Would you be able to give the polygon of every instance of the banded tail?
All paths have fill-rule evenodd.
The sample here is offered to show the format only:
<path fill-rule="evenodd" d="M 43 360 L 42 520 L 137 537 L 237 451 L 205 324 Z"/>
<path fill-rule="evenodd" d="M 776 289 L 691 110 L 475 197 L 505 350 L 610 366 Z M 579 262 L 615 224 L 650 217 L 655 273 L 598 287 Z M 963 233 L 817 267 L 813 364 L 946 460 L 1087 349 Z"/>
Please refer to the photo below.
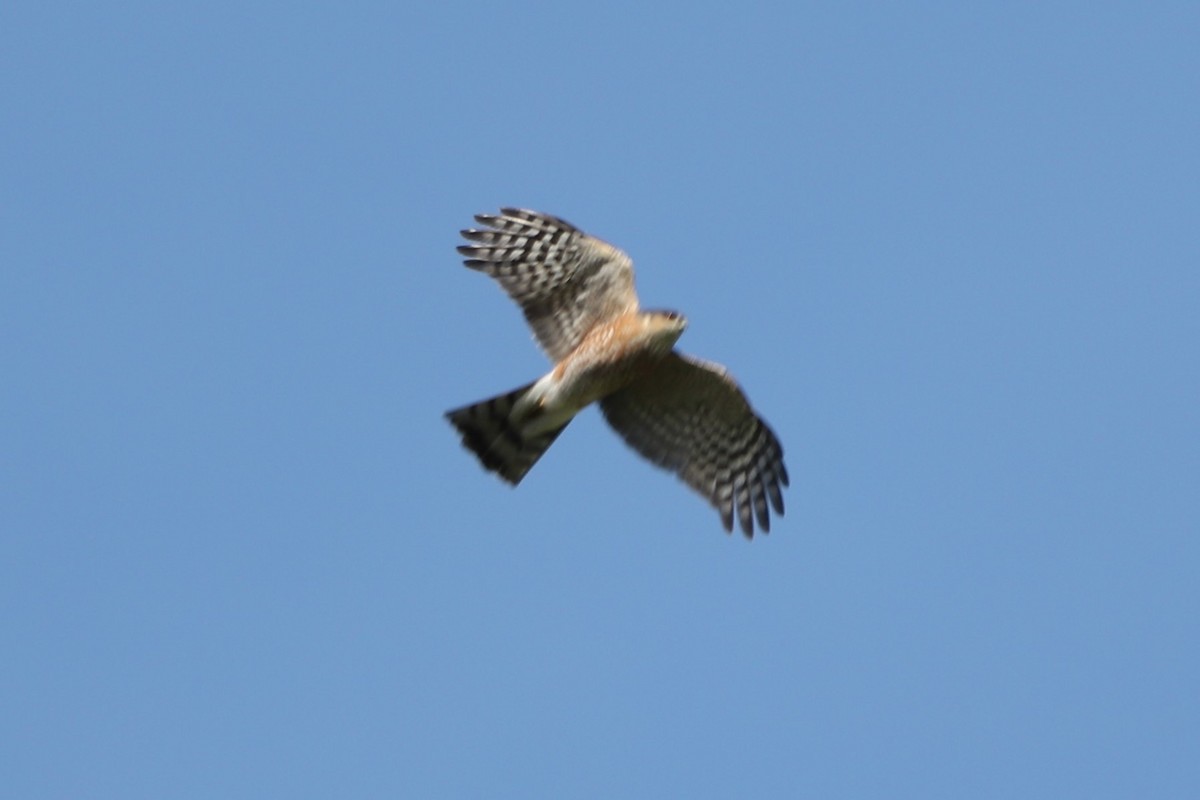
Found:
<path fill-rule="evenodd" d="M 463 445 L 474 453 L 486 469 L 496 473 L 508 483 L 517 485 L 570 422 L 569 418 L 559 426 L 531 434 L 521 432 L 537 415 L 524 419 L 514 419 L 513 410 L 522 396 L 535 385 L 531 383 L 525 386 L 478 403 L 446 412 L 445 416 L 461 434 Z"/>

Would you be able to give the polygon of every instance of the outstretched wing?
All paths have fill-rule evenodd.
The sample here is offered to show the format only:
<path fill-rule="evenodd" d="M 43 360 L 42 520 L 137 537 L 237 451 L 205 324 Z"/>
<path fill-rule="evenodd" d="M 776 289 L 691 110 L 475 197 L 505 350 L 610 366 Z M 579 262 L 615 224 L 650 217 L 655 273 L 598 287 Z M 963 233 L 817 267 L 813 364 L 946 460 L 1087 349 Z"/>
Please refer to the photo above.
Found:
<path fill-rule="evenodd" d="M 467 266 L 493 276 L 522 310 L 541 346 L 556 363 L 572 351 L 594 326 L 637 309 L 638 302 L 634 287 L 632 262 L 624 252 L 581 231 L 562 219 L 528 210 L 502 208 L 500 216 L 481 214 L 474 218 L 487 228 L 461 231 L 464 238 L 477 244 L 458 246 Z"/>
<path fill-rule="evenodd" d="M 754 517 L 763 533 L 769 532 L 768 498 L 776 513 L 782 516 L 784 509 L 781 488 L 789 484 L 780 443 L 768 426 L 754 412 L 740 388 L 722 367 L 673 352 L 655 369 L 625 388 L 601 400 L 601 407 L 608 422 L 634 450 L 657 465 L 672 471 L 709 501 L 719 511 L 725 530 L 732 531 L 735 506 L 742 531 L 748 538 L 753 536 Z"/>

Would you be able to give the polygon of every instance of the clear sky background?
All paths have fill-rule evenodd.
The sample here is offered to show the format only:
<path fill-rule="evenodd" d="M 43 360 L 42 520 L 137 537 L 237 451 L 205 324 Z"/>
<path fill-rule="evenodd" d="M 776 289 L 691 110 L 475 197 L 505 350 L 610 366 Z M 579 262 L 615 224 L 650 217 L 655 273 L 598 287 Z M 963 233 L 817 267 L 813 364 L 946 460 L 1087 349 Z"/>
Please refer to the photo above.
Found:
<path fill-rule="evenodd" d="M 277 3 L 5 3 L 0 12 L 0 791 L 12 798 L 469 797 L 1186 797 L 1200 787 L 1200 421 L 1200 10 L 1192 3 Z M 454 253 L 459 228 L 504 204 L 555 212 L 632 254 L 643 301 L 690 317 L 680 349 L 727 364 L 783 441 L 792 481 L 785 515 L 764 539 L 728 536 L 703 500 L 626 449 L 594 410 L 582 414 L 517 491 L 483 472 L 441 417 L 442 411 L 519 385 L 547 369 L 514 305 Z"/>

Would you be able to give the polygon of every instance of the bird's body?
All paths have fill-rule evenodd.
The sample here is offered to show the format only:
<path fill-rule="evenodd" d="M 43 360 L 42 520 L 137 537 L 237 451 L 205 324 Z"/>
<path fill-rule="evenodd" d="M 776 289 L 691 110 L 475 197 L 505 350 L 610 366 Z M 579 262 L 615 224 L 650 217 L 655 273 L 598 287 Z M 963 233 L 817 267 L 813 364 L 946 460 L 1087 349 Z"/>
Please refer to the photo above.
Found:
<path fill-rule="evenodd" d="M 624 387 L 640 373 L 653 369 L 654 365 L 669 353 L 687 325 L 682 319 L 657 312 L 634 311 L 595 327 L 571 353 L 556 365 L 539 384 L 545 381 L 551 397 L 580 409 Z"/>
<path fill-rule="evenodd" d="M 579 411 L 598 401 L 608 421 L 634 449 L 653 462 L 676 473 L 718 509 L 727 530 L 731 530 L 735 504 L 743 532 L 751 537 L 755 516 L 764 532 L 769 529 L 768 498 L 778 514 L 784 513 L 780 487 L 788 484 L 778 439 L 755 414 L 724 368 L 678 354 L 673 348 L 686 327 L 686 320 L 676 312 L 640 310 L 633 286 L 632 264 L 624 253 L 557 218 L 535 212 L 506 208 L 497 216 L 476 216 L 489 230 L 463 230 L 463 237 L 478 244 L 460 247 L 468 266 L 493 276 L 521 306 L 537 338 L 555 365 L 539 380 L 497 397 L 446 413 L 482 464 L 516 486 Z"/>

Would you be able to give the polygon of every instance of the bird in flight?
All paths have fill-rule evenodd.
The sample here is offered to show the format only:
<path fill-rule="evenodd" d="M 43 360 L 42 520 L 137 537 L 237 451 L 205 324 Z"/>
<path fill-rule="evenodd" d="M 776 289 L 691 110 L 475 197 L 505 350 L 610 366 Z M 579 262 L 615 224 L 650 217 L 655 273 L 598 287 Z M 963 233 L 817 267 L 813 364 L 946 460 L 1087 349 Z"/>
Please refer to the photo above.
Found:
<path fill-rule="evenodd" d="M 635 451 L 658 466 L 673 472 L 717 509 L 726 532 L 732 532 L 735 513 L 745 537 L 753 537 L 755 519 L 763 534 L 769 531 L 768 501 L 779 516 L 784 512 L 781 488 L 789 485 L 782 448 L 775 434 L 751 407 L 741 389 L 722 366 L 679 353 L 673 348 L 688 323 L 675 311 L 641 310 L 635 290 L 632 262 L 624 252 L 558 218 L 529 210 L 503 207 L 499 215 L 483 214 L 474 217 L 483 228 L 461 231 L 470 244 L 457 247 L 468 267 L 493 277 L 522 310 L 539 344 L 555 365 L 546 375 L 518 389 L 445 413 L 482 465 L 512 485 L 518 484 L 579 411 L 597 401 L 607 422 Z"/>

